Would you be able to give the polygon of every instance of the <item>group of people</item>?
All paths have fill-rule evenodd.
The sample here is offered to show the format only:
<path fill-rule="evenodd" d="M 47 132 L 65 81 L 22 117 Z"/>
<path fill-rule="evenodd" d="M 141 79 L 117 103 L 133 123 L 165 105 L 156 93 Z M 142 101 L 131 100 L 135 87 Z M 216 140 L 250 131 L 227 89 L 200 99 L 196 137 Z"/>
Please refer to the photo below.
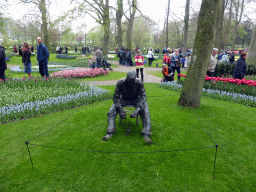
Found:
<path fill-rule="evenodd" d="M 37 58 L 39 66 L 39 72 L 42 77 L 46 77 L 47 78 L 49 77 L 48 68 L 47 63 L 48 65 L 49 53 L 47 47 L 43 44 L 41 39 L 39 36 L 37 39 L 38 46 L 37 44 Z M 28 43 L 26 42 L 24 42 L 21 48 L 20 47 L 22 58 L 22 62 L 24 66 L 24 72 L 28 74 L 29 77 L 32 77 L 31 72 L 32 72 L 31 55 L 32 49 L 31 49 L 33 46 L 30 47 Z M 0 46 L 0 79 L 4 80 L 6 79 L 5 75 L 5 71 L 7 68 L 6 62 L 5 59 L 5 50 L 3 46 L 1 44 Z"/>
<path fill-rule="evenodd" d="M 235 69 L 233 74 L 233 78 L 238 79 L 243 79 L 245 75 L 247 67 L 246 60 L 247 56 L 247 52 L 242 52 L 240 53 L 240 57 L 237 61 Z M 218 50 L 217 48 L 213 48 L 212 52 L 211 57 L 208 68 L 207 73 L 208 76 L 212 77 L 215 70 L 216 66 L 218 62 L 218 56 L 216 60 L 216 58 L 217 52 L 218 54 Z M 232 59 L 232 63 L 234 62 L 234 58 L 230 58 Z M 233 51 L 232 53 L 231 51 L 231 55 L 234 55 Z"/>
<path fill-rule="evenodd" d="M 103 59 L 102 50 L 100 48 L 94 47 L 96 48 L 92 51 L 91 60 L 91 68 L 96 68 L 94 67 L 100 68 L 101 62 L 102 57 Z"/>
<path fill-rule="evenodd" d="M 132 55 L 131 50 L 127 49 L 126 50 L 123 46 L 117 53 L 117 57 L 119 57 L 119 64 L 122 65 L 127 66 L 131 66 L 129 67 L 133 66 Z"/>

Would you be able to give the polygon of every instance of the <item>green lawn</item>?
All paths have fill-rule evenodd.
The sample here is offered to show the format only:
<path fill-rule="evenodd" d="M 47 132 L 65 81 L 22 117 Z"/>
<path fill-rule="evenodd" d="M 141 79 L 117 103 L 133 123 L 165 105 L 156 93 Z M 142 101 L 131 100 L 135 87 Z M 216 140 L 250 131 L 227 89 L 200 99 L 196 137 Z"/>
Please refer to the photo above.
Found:
<path fill-rule="evenodd" d="M 110 73 L 105 76 L 92 77 L 77 79 L 79 81 L 103 81 L 118 80 L 127 76 L 127 73 L 123 72 L 114 71 L 110 71 L 108 72 Z"/>
<path fill-rule="evenodd" d="M 159 77 L 163 78 L 163 74 L 162 71 L 151 71 L 146 73 Z M 178 76 L 176 75 L 178 75 L 176 70 L 175 73 L 174 79 L 177 80 L 178 78 Z M 181 71 L 181 75 L 182 74 L 186 75 L 187 73 L 187 71 Z M 184 77 L 181 77 L 182 80 Z"/>
<path fill-rule="evenodd" d="M 256 176 L 255 151 L 256 144 L 255 133 L 256 109 L 233 103 L 205 98 L 201 99 L 202 107 L 195 109 L 197 115 L 209 132 L 210 136 L 198 120 L 192 109 L 176 106 L 180 93 L 162 89 L 156 84 L 145 84 L 151 117 L 153 146 L 148 146 L 143 140 L 141 134 L 142 125 L 136 126 L 135 119 L 131 119 L 131 131 L 129 136 L 125 136 L 125 120 L 122 126 L 117 122 L 117 133 L 107 142 L 103 142 L 102 137 L 106 134 L 107 124 L 107 113 L 112 104 L 112 100 L 95 103 L 91 105 L 54 113 L 38 117 L 1 125 L 0 144 L 1 148 L 0 159 L 0 191 L 143 191 L 255 191 Z M 31 165 L 25 141 L 31 139 L 56 125 L 62 123 L 47 133 L 30 142 L 32 144 L 82 150 L 80 151 L 59 149 L 29 145 L 34 168 Z M 215 179 L 212 179 L 213 168 L 215 156 L 215 148 L 209 148 L 198 150 L 176 151 L 171 150 L 202 148 L 216 145 L 214 141 L 219 145 L 215 175 Z M 110 152 L 139 152 L 172 151 L 167 153 L 100 153 L 96 152 L 90 153 L 83 150 Z M 115 86 L 103 86 L 113 92 Z M 66 121 L 62 122 L 66 118 L 71 115 Z"/>

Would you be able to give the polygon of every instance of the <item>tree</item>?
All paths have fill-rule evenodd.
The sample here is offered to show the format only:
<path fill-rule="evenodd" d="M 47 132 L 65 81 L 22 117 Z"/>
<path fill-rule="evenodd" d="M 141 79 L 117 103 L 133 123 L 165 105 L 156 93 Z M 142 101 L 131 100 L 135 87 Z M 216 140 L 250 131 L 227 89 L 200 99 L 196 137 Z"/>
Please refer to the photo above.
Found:
<path fill-rule="evenodd" d="M 232 0 L 234 1 L 235 13 L 235 26 L 233 34 L 233 37 L 232 48 L 230 49 L 234 50 L 235 48 L 235 41 L 237 37 L 237 35 L 238 25 L 240 24 L 242 17 L 244 9 L 245 1 L 246 0 L 236 0 L 238 1 Z"/>
<path fill-rule="evenodd" d="M 46 47 L 50 47 L 49 37 L 48 30 L 48 20 L 47 15 L 46 0 L 20 0 L 21 2 L 30 4 L 34 4 L 39 10 L 41 14 L 41 18 L 42 22 L 41 28 L 43 33 L 43 37 L 42 38 Z"/>
<path fill-rule="evenodd" d="M 123 8 L 123 0 L 117 0 L 117 9 L 116 13 L 117 27 L 117 36 L 118 48 L 121 48 L 122 46 L 122 24 Z"/>
<path fill-rule="evenodd" d="M 168 36 L 169 38 L 168 29 L 169 29 L 168 26 L 169 22 L 169 18 L 170 4 L 170 0 L 168 0 L 168 5 L 166 19 L 166 48 L 168 48 Z"/>
<path fill-rule="evenodd" d="M 248 57 L 246 61 L 248 65 L 249 64 L 253 64 L 252 65 L 256 66 L 256 25 L 255 25 L 253 30 L 253 34 L 250 45 L 248 53 Z"/>
<path fill-rule="evenodd" d="M 214 35 L 214 27 L 218 8 L 219 8 L 223 0 L 203 0 L 202 2 L 198 19 L 198 24 L 196 36 L 194 45 L 193 50 L 193 54 L 190 65 L 188 70 L 186 79 L 184 83 L 178 104 L 181 105 L 185 105 L 193 107 L 199 107 L 200 105 L 201 96 L 204 83 L 204 80 L 209 62 L 210 58 L 210 54 L 212 47 L 212 42 Z"/>
<path fill-rule="evenodd" d="M 185 11 L 184 24 L 185 22 L 184 26 L 183 39 L 182 50 L 182 54 L 184 54 L 186 52 L 187 44 L 188 31 L 189 25 L 189 12 L 190 0 L 186 0 L 186 7 Z"/>

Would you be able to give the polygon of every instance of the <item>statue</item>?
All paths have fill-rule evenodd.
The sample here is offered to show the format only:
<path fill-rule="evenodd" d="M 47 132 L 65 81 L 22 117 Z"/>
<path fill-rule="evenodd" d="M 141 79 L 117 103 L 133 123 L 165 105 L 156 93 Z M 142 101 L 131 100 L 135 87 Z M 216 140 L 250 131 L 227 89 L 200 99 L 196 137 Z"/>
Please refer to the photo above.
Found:
<path fill-rule="evenodd" d="M 108 124 L 107 135 L 103 137 L 103 140 L 106 141 L 110 139 L 113 135 L 116 129 L 115 119 L 118 113 L 122 119 L 126 118 L 125 110 L 124 112 L 123 107 L 127 105 L 131 105 L 135 106 L 135 109 L 129 117 L 134 118 L 139 114 L 142 119 L 143 129 L 141 133 L 145 141 L 150 144 L 153 144 L 153 142 L 150 138 L 151 132 L 151 124 L 148 103 L 147 105 L 146 98 L 146 93 L 144 87 L 144 85 L 142 81 L 136 78 L 136 73 L 133 71 L 129 71 L 126 78 L 123 78 L 118 81 L 115 90 L 113 98 L 113 104 L 110 109 L 108 113 Z"/>

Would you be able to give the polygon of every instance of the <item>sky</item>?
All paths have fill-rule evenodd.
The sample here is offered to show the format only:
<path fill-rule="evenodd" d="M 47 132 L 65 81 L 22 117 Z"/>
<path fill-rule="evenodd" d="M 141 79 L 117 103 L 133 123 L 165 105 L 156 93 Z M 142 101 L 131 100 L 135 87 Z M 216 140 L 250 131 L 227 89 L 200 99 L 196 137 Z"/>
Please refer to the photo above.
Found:
<path fill-rule="evenodd" d="M 139 7 L 143 14 L 149 17 L 157 23 L 159 23 L 160 29 L 163 28 L 164 22 L 166 16 L 166 12 L 168 0 L 138 0 L 139 3 Z M 26 5 L 18 3 L 11 2 L 7 8 L 5 15 L 9 17 L 10 16 L 15 19 L 19 19 L 26 14 L 31 13 L 31 5 L 27 4 Z M 50 14 L 53 19 L 56 18 L 69 10 L 75 6 L 74 4 L 70 4 L 70 0 L 54 0 L 50 6 Z M 171 0 L 170 13 L 171 11 L 170 17 L 171 21 L 172 19 L 179 20 L 184 18 L 186 0 L 182 0 L 176 1 Z M 87 32 L 98 24 L 88 15 L 83 18 L 79 18 L 72 22 L 72 28 L 74 32 L 78 27 L 85 23 L 86 25 L 86 32 Z M 191 0 L 191 10 L 199 10 L 201 2 L 201 0 Z M 110 0 L 110 4 L 114 5 L 117 0 Z M 124 5 L 126 1 L 128 0 L 124 0 Z"/>

